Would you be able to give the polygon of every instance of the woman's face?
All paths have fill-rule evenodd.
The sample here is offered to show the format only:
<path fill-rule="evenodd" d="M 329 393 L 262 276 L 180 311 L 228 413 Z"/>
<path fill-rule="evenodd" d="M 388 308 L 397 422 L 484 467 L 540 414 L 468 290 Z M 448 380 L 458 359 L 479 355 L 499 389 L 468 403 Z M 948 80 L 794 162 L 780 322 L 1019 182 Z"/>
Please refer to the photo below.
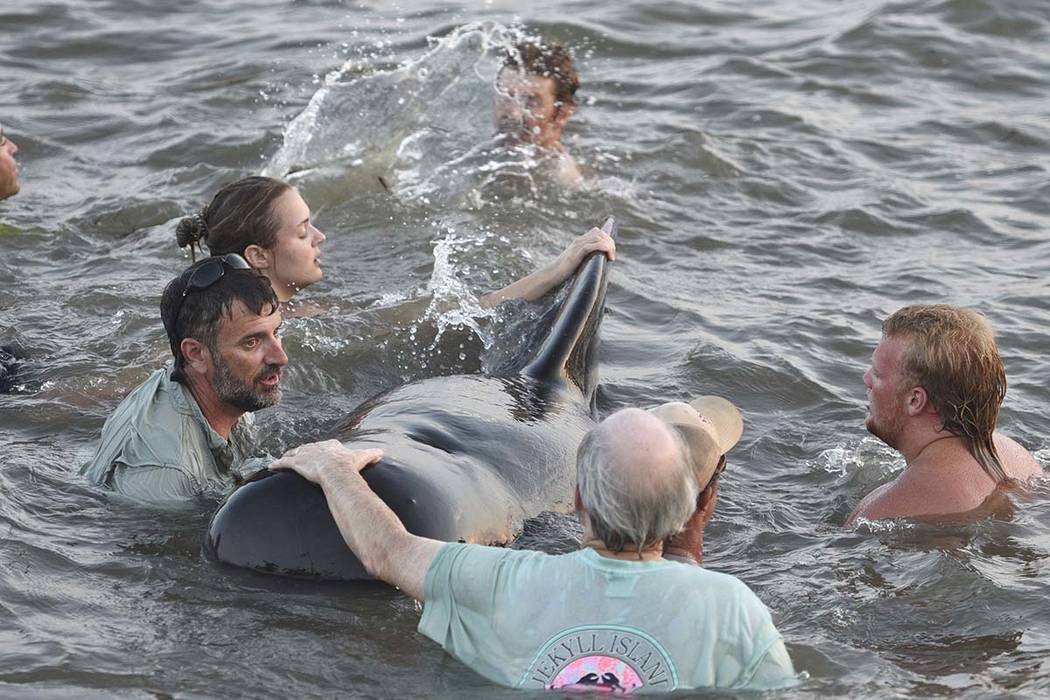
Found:
<path fill-rule="evenodd" d="M 290 189 L 283 194 L 274 202 L 274 212 L 280 223 L 272 253 L 272 262 L 270 268 L 264 271 L 274 288 L 280 301 L 287 301 L 299 290 L 321 279 L 323 274 L 320 263 L 320 245 L 327 237 L 311 223 L 309 207 L 296 190 Z"/>

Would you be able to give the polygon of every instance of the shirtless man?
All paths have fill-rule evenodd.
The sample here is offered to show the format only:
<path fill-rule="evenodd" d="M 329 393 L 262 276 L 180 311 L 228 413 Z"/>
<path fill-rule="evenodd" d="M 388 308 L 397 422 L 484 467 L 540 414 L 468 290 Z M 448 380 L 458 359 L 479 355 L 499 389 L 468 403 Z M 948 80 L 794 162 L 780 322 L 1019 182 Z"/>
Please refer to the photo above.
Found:
<path fill-rule="evenodd" d="M 576 109 L 575 94 L 579 86 L 579 78 L 569 51 L 558 43 L 542 44 L 526 41 L 518 44 L 508 54 L 497 78 L 496 120 L 499 131 L 505 135 L 511 143 L 527 143 L 549 152 L 555 159 L 557 178 L 565 184 L 577 184 L 581 178 L 579 167 L 560 141 L 563 128 Z"/>
<path fill-rule="evenodd" d="M 1004 485 L 1023 482 L 1043 475 L 1042 467 L 1025 448 L 995 430 L 999 409 L 1006 392 L 1006 376 L 991 327 L 983 316 L 972 310 L 950 305 L 918 305 L 901 308 L 883 323 L 883 335 L 872 357 L 872 365 L 864 376 L 869 402 L 866 429 L 904 456 L 907 467 L 895 480 L 876 489 L 862 500 L 847 522 L 864 519 L 912 518 L 938 520 L 982 517 L 982 505 Z"/>

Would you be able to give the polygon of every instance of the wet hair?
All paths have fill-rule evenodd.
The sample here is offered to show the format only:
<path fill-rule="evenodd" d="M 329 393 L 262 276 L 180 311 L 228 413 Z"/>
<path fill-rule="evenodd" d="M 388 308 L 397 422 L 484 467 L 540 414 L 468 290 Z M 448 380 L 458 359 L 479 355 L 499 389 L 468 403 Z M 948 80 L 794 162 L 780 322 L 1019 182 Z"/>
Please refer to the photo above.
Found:
<path fill-rule="evenodd" d="M 212 258 L 206 258 L 193 264 L 165 287 L 160 304 L 161 316 L 175 362 L 171 379 L 185 384 L 184 361 L 180 345 L 184 338 L 194 338 L 211 349 L 216 348 L 219 326 L 222 320 L 232 318 L 234 304 L 239 301 L 249 310 L 261 316 L 270 315 L 279 309 L 279 302 L 268 278 L 256 269 L 235 269 L 224 264 L 224 274 L 213 284 L 203 289 L 194 289 L 183 295 L 192 274 Z"/>
<path fill-rule="evenodd" d="M 886 319 L 882 328 L 884 336 L 905 340 L 903 372 L 907 380 L 923 387 L 943 423 L 942 429 L 963 438 L 970 453 L 995 482 L 1008 479 L 992 440 L 1000 408 L 1006 392 L 1007 384 L 1005 371 L 991 326 L 983 315 L 971 309 L 946 304 L 906 306 Z"/>
<path fill-rule="evenodd" d="M 523 41 L 508 49 L 503 66 L 521 68 L 529 75 L 552 78 L 555 83 L 555 99 L 565 104 L 575 104 L 575 94 L 579 86 L 579 77 L 571 55 L 566 47 L 558 43 L 541 44 L 530 41 Z"/>
<path fill-rule="evenodd" d="M 617 422 L 612 424 L 616 414 L 586 433 L 577 451 L 577 486 L 587 523 L 592 533 L 613 551 L 620 552 L 632 544 L 639 552 L 678 533 L 695 510 L 699 490 L 685 457 L 684 447 L 676 435 L 668 435 L 674 442 L 673 458 L 642 473 L 640 465 L 627 463 L 623 442 L 632 440 L 631 428 L 646 429 L 645 424 L 629 425 L 627 430 Z M 659 421 L 655 417 L 647 416 L 644 421 Z"/>
<path fill-rule="evenodd" d="M 287 183 L 273 178 L 259 176 L 249 176 L 223 186 L 200 213 L 182 218 L 176 226 L 176 240 L 179 247 L 188 247 L 195 262 L 195 248 L 203 251 L 202 244 L 206 244 L 212 256 L 230 253 L 243 254 L 248 245 L 256 245 L 268 249 L 275 247 L 280 223 L 274 211 L 274 205 L 278 198 L 293 187 Z"/>

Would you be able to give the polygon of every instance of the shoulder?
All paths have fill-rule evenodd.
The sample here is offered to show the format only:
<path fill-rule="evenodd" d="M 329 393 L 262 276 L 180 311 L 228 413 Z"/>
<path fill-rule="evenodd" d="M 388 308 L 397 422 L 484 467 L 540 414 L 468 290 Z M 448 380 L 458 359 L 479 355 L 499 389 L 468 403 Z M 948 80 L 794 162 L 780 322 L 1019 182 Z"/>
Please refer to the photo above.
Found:
<path fill-rule="evenodd" d="M 878 487 L 864 497 L 849 518 L 847 524 L 854 522 L 857 518 L 864 518 L 870 520 L 875 520 L 885 518 L 899 517 L 896 512 L 899 508 L 900 497 L 896 489 L 901 476 L 893 481 Z"/>
<path fill-rule="evenodd" d="M 141 385 L 127 397 L 113 418 L 120 416 L 120 422 L 126 425 L 120 462 L 128 467 L 147 466 L 162 466 L 188 472 L 189 464 L 196 461 L 196 455 L 206 450 L 207 436 L 191 412 L 185 409 L 186 402 L 194 400 L 187 389 L 169 378 L 170 367 L 166 366 L 155 372 Z"/>
<path fill-rule="evenodd" d="M 556 558 L 544 553 L 530 550 L 514 550 L 500 547 L 468 543 L 446 543 L 438 550 L 428 568 L 432 571 L 443 569 L 451 571 L 461 571 L 467 574 L 491 567 L 506 566 L 519 566 L 529 564 L 540 564 Z"/>
<path fill-rule="evenodd" d="M 1044 476 L 1044 470 L 1042 466 L 1029 451 L 1014 440 L 996 431 L 994 435 L 995 445 L 1007 474 L 1012 478 L 1022 481 Z"/>
<path fill-rule="evenodd" d="M 561 149 L 554 155 L 554 167 L 555 175 L 559 183 L 563 186 L 573 188 L 579 188 L 583 181 L 583 174 L 576 159 L 565 149 Z"/>
<path fill-rule="evenodd" d="M 695 578 L 698 584 L 697 589 L 704 591 L 707 595 L 716 597 L 723 602 L 731 601 L 749 611 L 759 611 L 768 615 L 767 609 L 757 595 L 745 582 L 733 575 L 710 570 L 697 566 L 682 566 L 690 570 L 689 575 Z"/>

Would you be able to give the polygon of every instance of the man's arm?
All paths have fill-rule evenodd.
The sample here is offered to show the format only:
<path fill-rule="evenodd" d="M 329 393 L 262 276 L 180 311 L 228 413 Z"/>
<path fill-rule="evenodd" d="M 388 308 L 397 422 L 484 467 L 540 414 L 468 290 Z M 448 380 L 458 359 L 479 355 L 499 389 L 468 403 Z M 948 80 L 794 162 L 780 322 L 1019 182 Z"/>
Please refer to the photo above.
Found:
<path fill-rule="evenodd" d="M 413 535 L 406 530 L 397 516 L 370 488 L 359 472 L 382 458 L 382 450 L 350 450 L 334 439 L 322 442 L 306 444 L 288 451 L 279 459 L 270 465 L 271 469 L 290 469 L 322 487 L 332 514 L 345 541 L 371 575 L 397 587 L 420 601 L 424 600 L 424 588 L 426 572 L 443 542 Z"/>
<path fill-rule="evenodd" d="M 180 469 L 173 466 L 157 465 L 137 465 L 133 467 L 117 462 L 106 484 L 115 491 L 136 499 L 149 502 L 184 501 L 195 497 L 199 492 L 199 487 L 190 476 Z"/>
<path fill-rule="evenodd" d="M 543 268 L 501 289 L 481 297 L 480 305 L 487 308 L 509 299 L 521 298 L 527 301 L 535 301 L 569 277 L 589 254 L 596 251 L 604 251 L 611 261 L 615 259 L 615 244 L 610 235 L 594 227 L 589 232 L 578 237 L 553 261 Z"/>

